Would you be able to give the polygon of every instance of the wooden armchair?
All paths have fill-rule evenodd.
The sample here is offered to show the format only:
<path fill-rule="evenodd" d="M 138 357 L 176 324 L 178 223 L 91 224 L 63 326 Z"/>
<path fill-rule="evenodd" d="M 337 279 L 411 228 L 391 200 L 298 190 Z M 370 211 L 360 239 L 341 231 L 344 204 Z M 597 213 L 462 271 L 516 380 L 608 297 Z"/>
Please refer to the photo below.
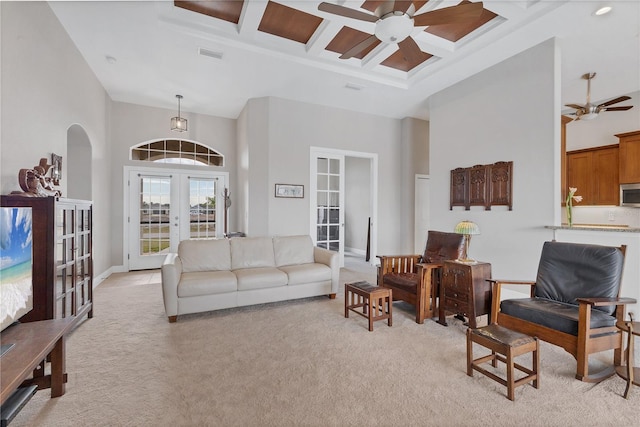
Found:
<path fill-rule="evenodd" d="M 385 256 L 378 256 L 381 262 L 378 272 L 378 286 L 393 289 L 393 299 L 404 301 L 416 307 L 416 323 L 423 324 L 425 318 L 434 316 L 436 309 L 436 299 L 439 285 L 441 268 L 445 260 L 457 259 L 462 256 L 464 249 L 464 235 L 430 230 L 428 234 L 426 246 L 424 254 Z"/>
<path fill-rule="evenodd" d="M 616 327 L 616 321 L 623 321 L 625 305 L 635 303 L 635 299 L 619 297 L 624 260 L 625 246 L 615 247 L 558 242 L 544 242 L 536 282 L 505 280 L 493 280 L 492 311 L 491 322 L 527 334 L 561 347 L 574 356 L 577 361 L 576 379 L 588 382 L 598 382 L 614 374 L 614 365 L 594 375 L 589 373 L 589 354 L 614 349 L 614 364 L 620 365 L 622 353 L 622 334 Z M 501 300 L 501 286 L 506 285 L 530 285 L 530 298 Z"/>

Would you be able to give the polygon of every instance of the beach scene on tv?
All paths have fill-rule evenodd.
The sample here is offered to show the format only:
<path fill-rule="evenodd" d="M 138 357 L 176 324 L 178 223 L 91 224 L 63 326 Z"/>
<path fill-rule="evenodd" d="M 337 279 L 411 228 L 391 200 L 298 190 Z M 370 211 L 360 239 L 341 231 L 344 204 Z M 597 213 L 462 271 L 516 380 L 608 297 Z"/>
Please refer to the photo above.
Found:
<path fill-rule="evenodd" d="M 0 211 L 0 330 L 4 329 L 20 317 L 32 309 L 32 217 L 31 208 L 8 208 L 2 207 Z"/>

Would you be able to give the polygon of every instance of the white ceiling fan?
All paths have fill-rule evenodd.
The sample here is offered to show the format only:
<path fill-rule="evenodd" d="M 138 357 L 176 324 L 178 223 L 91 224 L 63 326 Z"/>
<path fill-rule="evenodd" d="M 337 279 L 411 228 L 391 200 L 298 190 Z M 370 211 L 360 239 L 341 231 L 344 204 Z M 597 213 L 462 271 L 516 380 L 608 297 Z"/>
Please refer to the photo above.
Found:
<path fill-rule="evenodd" d="M 591 104 L 590 96 L 590 84 L 592 79 L 596 76 L 596 72 L 584 74 L 581 78 L 587 80 L 587 96 L 585 105 L 573 104 L 566 104 L 567 107 L 577 109 L 574 113 L 570 114 L 576 116 L 574 120 L 591 120 L 597 118 L 600 112 L 607 111 L 625 111 L 630 109 L 634 106 L 629 106 L 609 107 L 613 104 L 632 99 L 628 96 L 621 96 L 600 104 L 596 105 Z"/>
<path fill-rule="evenodd" d="M 424 54 L 416 43 L 410 36 L 415 27 L 423 27 L 461 22 L 479 18 L 484 10 L 482 2 L 472 3 L 465 3 L 454 6 L 438 9 L 415 15 L 416 10 L 412 1 L 400 0 L 386 0 L 377 8 L 373 14 L 339 5 L 325 2 L 319 4 L 318 10 L 362 21 L 376 23 L 374 34 L 349 49 L 341 55 L 339 59 L 347 59 L 357 55 L 379 40 L 384 43 L 396 43 L 406 59 L 411 62 L 419 62 Z"/>

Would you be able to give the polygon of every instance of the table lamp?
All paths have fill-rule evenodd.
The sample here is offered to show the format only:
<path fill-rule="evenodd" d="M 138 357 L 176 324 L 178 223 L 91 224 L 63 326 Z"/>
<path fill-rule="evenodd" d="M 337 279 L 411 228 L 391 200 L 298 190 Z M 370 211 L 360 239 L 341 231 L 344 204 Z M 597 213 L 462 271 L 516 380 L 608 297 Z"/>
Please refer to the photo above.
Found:
<path fill-rule="evenodd" d="M 470 241 L 471 235 L 475 235 L 480 234 L 480 231 L 478 225 L 471 221 L 464 220 L 458 223 L 455 227 L 454 232 L 460 234 L 464 234 L 464 251 L 463 258 L 456 261 L 468 264 L 474 264 L 478 261 L 473 260 L 468 257 L 468 252 Z"/>

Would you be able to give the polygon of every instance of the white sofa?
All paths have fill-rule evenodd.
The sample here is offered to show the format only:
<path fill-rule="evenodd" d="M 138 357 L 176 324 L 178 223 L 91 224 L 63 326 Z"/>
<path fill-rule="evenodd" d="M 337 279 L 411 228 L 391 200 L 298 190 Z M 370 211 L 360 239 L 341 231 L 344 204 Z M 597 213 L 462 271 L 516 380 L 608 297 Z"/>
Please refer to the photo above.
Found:
<path fill-rule="evenodd" d="M 337 253 L 313 246 L 311 236 L 291 236 L 240 238 L 213 240 L 186 240 L 179 243 L 178 253 L 168 254 L 161 268 L 163 294 L 165 310 L 170 322 L 175 322 L 178 315 L 322 295 L 335 299 L 339 283 L 339 262 Z"/>

